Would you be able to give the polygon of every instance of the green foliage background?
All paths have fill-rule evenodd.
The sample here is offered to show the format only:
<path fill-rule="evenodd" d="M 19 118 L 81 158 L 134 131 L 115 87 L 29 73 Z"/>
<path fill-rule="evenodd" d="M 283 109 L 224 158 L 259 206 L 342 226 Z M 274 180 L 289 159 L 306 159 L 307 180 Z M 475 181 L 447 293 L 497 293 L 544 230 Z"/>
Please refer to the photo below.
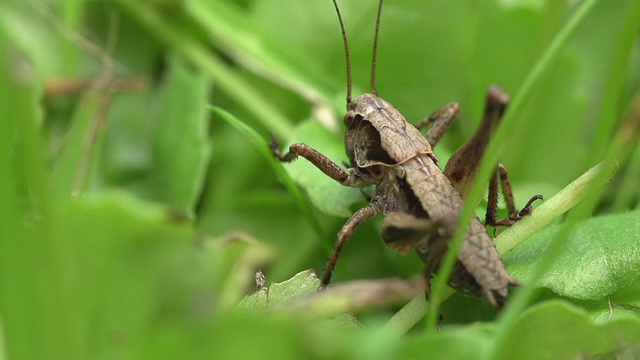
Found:
<path fill-rule="evenodd" d="M 574 358 L 580 354 L 599 357 L 638 354 L 640 239 L 638 203 L 640 88 L 640 3 L 634 0 L 606 1 L 501 0 L 428 1 L 388 0 L 383 8 L 377 78 L 379 93 L 414 123 L 452 100 L 464 109 L 435 151 L 442 162 L 473 133 L 483 111 L 485 89 L 497 83 L 512 95 L 512 106 L 488 156 L 506 164 L 520 204 L 538 192 L 548 199 L 601 160 L 605 171 L 595 177 L 582 202 L 567 215 L 539 208 L 558 223 L 521 241 L 504 259 L 511 273 L 528 285 L 514 291 L 508 308 L 498 315 L 481 300 L 455 294 L 442 303 L 442 331 L 436 333 L 415 310 L 421 300 L 357 311 L 357 319 L 344 314 L 330 321 L 316 308 L 289 316 L 280 303 L 314 291 L 315 278 L 295 274 L 310 268 L 321 271 L 336 234 L 347 217 L 365 203 L 359 190 L 343 188 L 303 161 L 283 167 L 267 154 L 266 141 L 273 130 L 284 143 L 305 142 L 339 162 L 345 159 L 340 133 L 345 91 L 343 48 L 332 2 L 284 0 L 86 1 L 6 0 L 0 3 L 0 171 L 1 357 L 10 359 L 165 358 L 256 358 L 276 355 L 281 358 Z M 379 237 L 379 219 L 360 228 L 345 249 L 334 277 L 335 285 L 361 279 L 412 278 L 423 266 L 414 256 L 403 257 L 386 248 Z M 368 90 L 376 1 L 341 1 L 350 42 L 355 95 Z M 265 298 L 261 288 L 237 311 L 236 304 L 254 288 L 254 273 L 259 267 L 274 286 Z M 560 193 L 560 201 L 579 195 Z M 534 229 L 523 221 L 521 229 Z"/>

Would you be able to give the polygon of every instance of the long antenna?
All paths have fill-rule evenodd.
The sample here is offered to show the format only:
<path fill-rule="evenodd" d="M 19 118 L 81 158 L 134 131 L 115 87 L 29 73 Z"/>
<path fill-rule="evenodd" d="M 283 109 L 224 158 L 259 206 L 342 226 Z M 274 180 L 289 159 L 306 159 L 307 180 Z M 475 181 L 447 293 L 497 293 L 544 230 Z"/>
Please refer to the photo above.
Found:
<path fill-rule="evenodd" d="M 374 41 L 372 58 L 371 79 L 371 90 L 373 94 L 377 96 L 378 94 L 375 83 L 376 70 L 377 56 L 378 43 L 379 35 L 380 23 L 383 1 L 384 0 L 380 0 L 378 8 L 377 16 L 376 20 L 375 29 Z"/>
<path fill-rule="evenodd" d="M 336 0 L 332 0 L 335 8 L 341 29 L 343 40 L 345 52 L 346 64 L 347 86 L 347 109 L 351 107 L 352 100 L 351 96 L 352 86 L 351 65 L 349 48 L 344 23 L 338 6 Z"/>

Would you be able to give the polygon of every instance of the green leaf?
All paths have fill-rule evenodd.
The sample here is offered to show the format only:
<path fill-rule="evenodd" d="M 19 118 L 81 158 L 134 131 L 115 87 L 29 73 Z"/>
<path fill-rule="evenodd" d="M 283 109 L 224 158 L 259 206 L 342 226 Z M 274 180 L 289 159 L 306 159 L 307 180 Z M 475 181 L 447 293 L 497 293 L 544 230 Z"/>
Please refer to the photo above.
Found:
<path fill-rule="evenodd" d="M 43 20 L 42 12 L 33 11 L 38 6 L 42 4 L 35 5 L 32 3 L 12 0 L 14 1 L 5 1 L 0 4 L 0 26 L 12 35 L 10 39 L 12 44 L 21 50 L 30 60 L 32 65 L 38 74 L 43 77 L 50 78 L 55 76 L 59 77 L 65 65 L 64 61 L 67 60 L 62 56 L 52 56 L 52 54 L 63 55 L 59 53 L 60 47 L 68 44 L 68 40 L 63 38 L 59 31 L 52 31 L 53 25 Z M 37 9 L 42 11 L 43 6 Z"/>
<path fill-rule="evenodd" d="M 640 341 L 640 318 L 623 312 L 618 315 L 614 314 L 613 319 L 595 322 L 589 319 L 588 314 L 582 309 L 562 301 L 552 300 L 535 306 L 529 309 L 517 319 L 516 323 L 509 335 L 504 347 L 497 352 L 500 359 L 571 359 L 579 356 L 600 354 L 607 353 L 624 346 Z"/>
<path fill-rule="evenodd" d="M 163 88 L 163 93 L 158 101 L 163 108 L 157 126 L 150 183 L 152 197 L 193 216 L 194 208 L 201 191 L 208 164 L 211 147 L 209 139 L 208 113 L 205 106 L 208 96 L 209 81 L 201 72 L 190 70 L 182 60 L 174 59 L 170 63 L 170 71 Z"/>
<path fill-rule="evenodd" d="M 191 247 L 192 230 L 190 225 L 181 218 L 177 218 L 163 208 L 146 204 L 125 194 L 112 193 L 103 195 L 71 199 L 56 206 L 53 235 L 55 251 L 66 251 L 58 255 L 66 282 L 67 305 L 75 310 L 64 321 L 77 330 L 87 353 L 94 354 L 106 352 L 113 356 L 131 351 L 134 344 L 142 339 L 153 320 L 158 304 L 166 303 L 167 296 L 159 290 L 173 267 L 186 255 Z M 114 334 L 124 336 L 131 340 L 117 347 L 111 345 Z"/>
<path fill-rule="evenodd" d="M 264 309 L 277 310 L 285 313 L 297 309 L 299 310 L 292 312 L 293 315 L 303 317 L 307 319 L 315 319 L 314 310 L 308 312 L 304 311 L 300 311 L 299 305 L 304 303 L 306 299 L 316 299 L 331 290 L 327 290 L 322 294 L 318 294 L 318 288 L 320 285 L 320 281 L 313 270 L 306 270 L 294 275 L 291 279 L 278 283 L 274 283 L 267 287 L 260 287 L 254 290 L 254 292 L 246 296 L 236 307 L 236 312 L 243 313 Z M 320 325 L 325 326 L 343 328 L 360 328 L 361 325 L 353 315 L 349 313 L 339 313 L 341 314 L 326 318 L 320 319 Z"/>
<path fill-rule="evenodd" d="M 219 108 L 211 108 L 226 121 L 244 134 L 259 150 L 265 159 L 278 175 L 281 180 L 284 184 L 294 195 L 303 213 L 311 223 L 320 238 L 324 238 L 324 231 L 320 225 L 316 217 L 313 213 L 309 205 L 291 179 L 282 168 L 278 161 L 273 155 L 266 141 L 251 128 L 224 110 Z M 325 243 L 321 244 L 326 247 Z"/>
<path fill-rule="evenodd" d="M 410 337 L 407 341 L 403 343 L 398 358 L 443 359 L 482 359 L 488 350 L 488 345 L 491 340 L 491 334 L 492 326 L 480 325 L 470 326 L 470 327 L 454 329 L 448 329 L 440 333 L 434 333 L 427 336 L 423 335 Z"/>
<path fill-rule="evenodd" d="M 273 283 L 267 288 L 262 286 L 258 289 L 244 298 L 236 307 L 236 311 L 246 311 L 250 309 L 256 310 L 268 306 L 272 307 L 275 305 L 286 303 L 306 295 L 315 293 L 320 285 L 320 281 L 313 270 L 306 270 L 294 275 L 291 279 L 278 283 Z"/>
<path fill-rule="evenodd" d="M 630 285 L 640 275 L 640 222 L 640 210 L 623 214 L 602 216 L 579 223 L 562 248 L 562 252 L 557 254 L 540 279 L 530 279 L 530 273 L 536 263 L 543 260 L 545 250 L 561 230 L 560 226 L 553 226 L 539 232 L 503 258 L 512 276 L 530 285 L 549 288 L 560 295 L 577 299 L 591 300 L 600 299 L 614 293 L 618 290 Z"/>

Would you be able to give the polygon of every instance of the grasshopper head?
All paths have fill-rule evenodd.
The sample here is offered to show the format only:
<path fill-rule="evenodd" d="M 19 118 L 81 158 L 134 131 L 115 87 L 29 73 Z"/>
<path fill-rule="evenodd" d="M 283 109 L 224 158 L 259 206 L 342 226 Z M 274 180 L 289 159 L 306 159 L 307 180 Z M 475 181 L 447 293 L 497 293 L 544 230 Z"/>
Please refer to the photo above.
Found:
<path fill-rule="evenodd" d="M 346 136 L 347 153 L 354 158 L 360 167 L 365 167 L 374 164 L 389 166 L 400 164 L 418 155 L 425 155 L 432 156 L 437 161 L 430 145 L 417 128 L 408 122 L 405 118 L 393 105 L 374 94 L 364 94 L 357 97 L 353 102 L 348 105 L 348 111 L 344 119 L 345 125 L 347 129 Z"/>
<path fill-rule="evenodd" d="M 372 168 L 374 165 L 391 166 L 397 164 L 384 149 L 381 145 L 380 134 L 368 119 L 368 115 L 371 111 L 363 108 L 363 99 L 367 96 L 374 96 L 370 94 L 365 94 L 356 98 L 354 102 L 350 104 L 347 112 L 344 118 L 345 130 L 345 147 L 350 163 L 360 171 L 364 173 L 377 170 Z"/>

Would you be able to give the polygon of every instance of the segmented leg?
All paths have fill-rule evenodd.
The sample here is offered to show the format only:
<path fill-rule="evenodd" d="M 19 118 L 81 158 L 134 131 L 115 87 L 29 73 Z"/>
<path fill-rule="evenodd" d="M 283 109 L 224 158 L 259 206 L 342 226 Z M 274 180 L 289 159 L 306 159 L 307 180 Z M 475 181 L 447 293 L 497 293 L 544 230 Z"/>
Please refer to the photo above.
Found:
<path fill-rule="evenodd" d="M 425 135 L 425 137 L 431 146 L 435 147 L 443 135 L 459 112 L 460 108 L 458 104 L 454 102 L 452 102 L 437 110 L 428 118 L 417 123 L 416 126 L 420 130 L 430 125 L 433 125 Z"/>
<path fill-rule="evenodd" d="M 279 145 L 274 133 L 272 133 L 272 140 L 268 143 L 274 155 L 282 162 L 290 162 L 301 156 L 308 160 L 324 173 L 335 180 L 346 186 L 359 187 L 365 184 L 352 168 L 345 170 L 321 153 L 306 144 L 298 143 L 291 145 L 288 152 L 284 155 L 279 149 Z M 329 284 L 334 269 L 342 249 L 345 244 L 358 226 L 377 215 L 380 211 L 380 206 L 374 202 L 359 210 L 347 221 L 338 234 L 337 242 L 329 259 L 321 280 L 321 284 L 320 288 L 324 288 Z"/>
<path fill-rule="evenodd" d="M 516 209 L 515 200 L 513 193 L 512 187 L 510 181 L 508 177 L 508 173 L 506 169 L 502 163 L 498 163 L 497 170 L 497 174 L 500 179 L 500 183 L 503 195 L 504 196 L 508 211 L 511 214 L 516 213 Z"/>
<path fill-rule="evenodd" d="M 475 177 L 483 155 L 491 137 L 501 118 L 507 106 L 508 100 L 508 96 L 500 87 L 493 86 L 488 89 L 487 94 L 484 116 L 478 128 L 472 137 L 452 155 L 445 167 L 444 172 L 461 195 L 465 197 L 473 179 Z"/>
<path fill-rule="evenodd" d="M 284 155 L 279 149 L 279 144 L 274 134 L 272 132 L 272 140 L 268 143 L 274 155 L 282 162 L 292 162 L 300 155 L 316 166 L 320 170 L 328 176 L 340 183 L 346 186 L 357 187 L 364 185 L 362 181 L 352 168 L 345 170 L 323 154 L 311 147 L 303 143 L 297 143 L 290 146 L 288 152 Z"/>
<path fill-rule="evenodd" d="M 498 164 L 496 171 L 490 180 L 489 189 L 487 210 L 485 220 L 485 224 L 498 228 L 512 225 L 526 216 L 531 214 L 533 210 L 532 204 L 534 201 L 543 199 L 542 195 L 534 195 L 521 210 L 517 210 L 511 184 L 509 180 L 507 170 L 502 164 Z M 509 214 L 507 218 L 497 219 L 498 201 L 498 183 L 500 183 L 507 207 Z"/>
<path fill-rule="evenodd" d="M 440 267 L 440 263 L 444 256 L 449 246 L 449 235 L 434 235 L 428 241 L 416 248 L 416 251 L 425 264 L 425 268 L 423 272 L 423 275 L 427 285 L 426 287 L 425 294 L 426 299 L 429 300 L 431 293 L 431 280 Z"/>
<path fill-rule="evenodd" d="M 330 283 L 332 274 L 341 252 L 344 245 L 349 239 L 358 226 L 374 217 L 381 211 L 377 204 L 373 203 L 362 208 L 352 215 L 350 219 L 343 226 L 338 235 L 337 241 L 333 251 L 328 261 L 324 272 L 321 279 L 321 284 L 320 288 L 325 288 Z"/>

